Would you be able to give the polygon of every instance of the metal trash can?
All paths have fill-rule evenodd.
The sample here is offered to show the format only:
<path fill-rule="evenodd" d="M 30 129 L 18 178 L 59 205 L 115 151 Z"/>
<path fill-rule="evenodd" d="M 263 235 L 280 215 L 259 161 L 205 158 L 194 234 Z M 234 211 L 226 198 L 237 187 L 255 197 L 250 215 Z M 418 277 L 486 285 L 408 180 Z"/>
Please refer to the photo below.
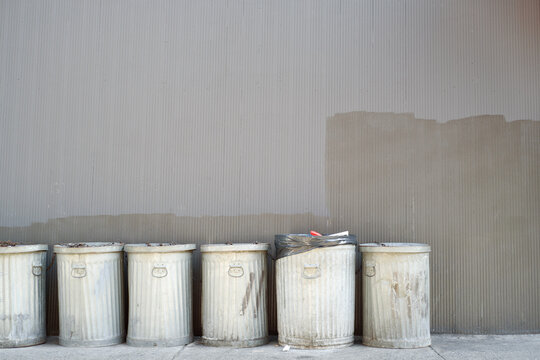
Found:
<path fill-rule="evenodd" d="M 59 344 L 65 346 L 97 347 L 122 343 L 125 338 L 124 303 L 123 272 L 123 243 L 90 242 L 88 243 L 74 243 L 55 245 L 53 250 L 56 254 L 58 279 L 59 315 Z"/>
<path fill-rule="evenodd" d="M 175 346 L 186 345 L 193 341 L 192 310 L 192 253 L 197 247 L 193 244 L 148 243 L 146 244 L 128 244 L 123 248 L 128 255 L 128 276 L 129 308 L 127 344 L 133 346 Z"/>
<path fill-rule="evenodd" d="M 46 342 L 46 325 L 45 321 L 46 313 L 45 288 L 47 245 L 20 245 L 8 242 L 0 242 L 0 348 L 7 348 L 29 346 Z"/>
<path fill-rule="evenodd" d="M 425 347 L 431 345 L 430 332 L 429 282 L 429 258 L 430 246 L 425 244 L 409 243 L 369 243 L 359 245 L 362 256 L 363 327 L 362 341 L 364 345 L 388 348 L 412 348 Z"/>
<path fill-rule="evenodd" d="M 276 282 L 278 329 L 278 341 L 280 345 L 289 345 L 296 348 L 313 349 L 323 349 L 343 347 L 352 345 L 354 341 L 355 268 L 356 237 L 352 235 L 338 237 L 324 236 L 313 236 L 305 234 L 288 234 L 275 236 L 277 253 L 276 268 Z"/>
<path fill-rule="evenodd" d="M 202 325 L 203 331 L 202 342 L 206 345 L 217 346 L 250 347 L 262 345 L 268 342 L 267 303 L 267 251 L 270 245 L 262 242 L 253 244 L 214 244 L 201 246 L 202 266 Z"/>

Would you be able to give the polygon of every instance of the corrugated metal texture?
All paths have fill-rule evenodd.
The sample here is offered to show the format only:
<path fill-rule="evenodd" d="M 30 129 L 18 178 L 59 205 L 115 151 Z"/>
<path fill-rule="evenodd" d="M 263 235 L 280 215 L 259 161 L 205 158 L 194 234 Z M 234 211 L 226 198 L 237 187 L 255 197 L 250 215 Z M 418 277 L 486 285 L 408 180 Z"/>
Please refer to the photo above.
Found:
<path fill-rule="evenodd" d="M 540 223 L 540 171 L 540 127 L 534 121 L 505 122 L 502 117 L 487 116 L 457 120 L 442 124 L 405 114 L 350 113 L 336 116 L 328 121 L 327 143 L 327 178 L 329 207 L 336 220 L 334 226 L 340 227 L 351 226 L 361 242 L 419 242 L 432 244 L 431 288 L 432 330 L 438 332 L 493 333 L 532 332 L 540 330 L 539 306 L 540 292 L 538 288 L 530 285 L 539 281 L 538 267 Z"/>
<path fill-rule="evenodd" d="M 0 213 L 0 225 L 17 226 L 69 216 L 170 213 L 180 216 L 231 216 L 262 213 L 297 214 L 309 212 L 326 217 L 324 165 L 325 119 L 333 114 L 354 111 L 413 113 L 419 118 L 447 121 L 481 114 L 501 114 L 508 120 L 540 119 L 540 82 L 537 65 L 540 61 L 540 6 L 537 1 L 301 1 L 168 1 L 112 2 L 7 1 L 0 3 L 1 38 L 0 43 L 0 142 L 2 185 L 0 194 L 5 210 Z"/>
<path fill-rule="evenodd" d="M 363 253 L 363 295 L 364 293 L 362 343 L 369 346 L 392 348 L 413 348 L 429 346 L 431 344 L 430 331 L 429 282 L 429 253 L 414 254 L 408 253 L 389 253 Z"/>
<path fill-rule="evenodd" d="M 499 1 L 220 1 L 76 1 L 0 1 L 0 239 L 13 239 L 24 243 L 109 240 L 182 242 L 271 241 L 276 233 L 303 232 L 312 227 L 322 231 L 352 229 L 365 241 L 376 239 L 427 242 L 434 245 L 432 278 L 433 330 L 470 333 L 540 331 L 540 289 L 526 285 L 539 282 L 534 259 L 540 256 L 536 219 L 540 217 L 538 121 L 518 121 L 520 135 L 497 137 L 497 131 L 515 131 L 515 120 L 540 120 L 540 3 L 535 0 Z M 383 129 L 377 132 L 351 127 L 343 144 L 333 135 L 332 115 L 358 111 L 370 112 Z M 199 329 L 200 259 L 194 256 L 195 332 Z M 392 113 L 412 114 L 404 132 L 385 125 L 406 117 Z M 446 122 L 452 135 L 439 136 L 435 122 Z M 483 114 L 498 114 L 481 122 L 457 120 Z M 54 309 L 54 281 L 49 288 L 50 309 Z M 54 310 L 49 310 L 48 329 L 54 329 Z M 415 119 L 435 119 L 423 130 L 426 121 Z M 416 174 L 429 177 L 427 184 Z"/>
<path fill-rule="evenodd" d="M 117 344 L 123 342 L 125 338 L 123 270 L 123 252 L 115 253 L 81 254 L 56 254 L 59 282 L 58 280 L 59 315 L 59 341 L 61 345 L 70 346 L 103 346 Z M 85 275 L 75 273 L 77 277 L 72 276 L 77 269 L 84 271 Z"/>
<path fill-rule="evenodd" d="M 45 319 L 46 315 L 45 296 L 45 277 L 46 251 L 18 253 L 0 253 L 0 348 L 27 346 L 44 343 L 46 339 Z"/>
<path fill-rule="evenodd" d="M 225 346 L 248 347 L 261 345 L 268 342 L 267 289 L 267 267 L 265 251 L 235 251 L 237 252 L 202 252 L 202 339 L 205 344 L 216 346 Z"/>
<path fill-rule="evenodd" d="M 127 339 L 128 345 L 143 346 L 177 346 L 187 344 L 193 341 L 192 302 L 192 273 L 191 251 L 180 253 L 128 253 L 129 308 L 129 321 Z M 157 269 L 166 269 L 166 274 L 152 274 Z"/>
<path fill-rule="evenodd" d="M 276 282 L 278 329 L 278 340 L 281 345 L 288 345 L 301 348 L 331 348 L 352 345 L 354 338 L 355 288 L 355 245 L 342 245 L 333 247 L 316 249 L 295 255 L 283 257 L 276 261 Z"/>

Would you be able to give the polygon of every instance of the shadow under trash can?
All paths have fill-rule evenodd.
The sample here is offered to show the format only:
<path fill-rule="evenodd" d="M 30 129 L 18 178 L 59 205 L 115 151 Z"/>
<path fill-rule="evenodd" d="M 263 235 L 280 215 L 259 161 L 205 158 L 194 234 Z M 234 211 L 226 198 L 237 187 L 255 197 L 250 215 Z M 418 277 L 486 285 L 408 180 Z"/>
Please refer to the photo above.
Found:
<path fill-rule="evenodd" d="M 306 234 L 275 235 L 275 243 L 277 252 L 276 269 L 276 282 L 278 329 L 278 341 L 280 345 L 306 349 L 323 349 L 343 347 L 352 345 L 354 340 L 355 269 L 356 236 L 352 235 L 340 236 L 314 236 Z"/>
<path fill-rule="evenodd" d="M 425 244 L 409 243 L 368 243 L 358 245 L 362 255 L 363 328 L 362 344 L 369 346 L 388 348 L 412 348 L 425 347 L 431 345 L 430 332 L 429 286 L 429 258 L 430 246 Z"/>

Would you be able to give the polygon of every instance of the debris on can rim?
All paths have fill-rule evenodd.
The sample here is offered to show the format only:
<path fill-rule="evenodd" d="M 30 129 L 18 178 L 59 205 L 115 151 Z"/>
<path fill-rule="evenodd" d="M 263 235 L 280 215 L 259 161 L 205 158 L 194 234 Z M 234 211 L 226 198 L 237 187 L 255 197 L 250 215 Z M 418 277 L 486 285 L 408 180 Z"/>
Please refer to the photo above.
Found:
<path fill-rule="evenodd" d="M 60 244 L 54 245 L 54 252 L 57 253 L 73 254 L 90 253 L 102 253 L 119 252 L 123 250 L 124 244 L 120 242 L 84 242 L 82 243 L 70 243 Z"/>
<path fill-rule="evenodd" d="M 399 253 L 417 253 L 430 252 L 431 250 L 430 245 L 421 243 L 399 243 L 390 242 L 386 243 L 364 243 L 358 245 L 361 252 L 376 252 Z"/>
<path fill-rule="evenodd" d="M 225 244 L 205 244 L 200 247 L 201 252 L 228 252 L 249 251 L 267 251 L 271 246 L 267 243 L 236 243 L 234 244 L 230 243 Z"/>
<path fill-rule="evenodd" d="M 43 251 L 47 251 L 48 249 L 48 245 L 41 244 L 27 245 L 23 245 L 14 243 L 12 243 L 16 245 L 4 245 L 0 246 L 0 254 L 23 253 Z"/>
<path fill-rule="evenodd" d="M 192 251 L 196 249 L 196 244 L 183 244 L 161 243 L 142 243 L 140 244 L 126 244 L 124 247 L 124 251 L 130 253 L 168 253 L 175 252 Z"/>

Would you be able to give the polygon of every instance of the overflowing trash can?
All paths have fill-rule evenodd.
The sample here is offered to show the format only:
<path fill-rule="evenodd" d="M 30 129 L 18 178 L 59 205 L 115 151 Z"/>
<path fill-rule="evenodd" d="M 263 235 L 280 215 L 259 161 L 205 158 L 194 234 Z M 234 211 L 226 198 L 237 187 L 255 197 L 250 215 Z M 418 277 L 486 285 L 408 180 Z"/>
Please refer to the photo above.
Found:
<path fill-rule="evenodd" d="M 144 244 L 128 244 L 123 248 L 128 255 L 128 276 L 129 310 L 127 340 L 127 344 L 133 346 L 176 346 L 185 345 L 193 341 L 192 310 L 192 253 L 197 247 L 193 244 L 148 243 Z"/>
<path fill-rule="evenodd" d="M 10 242 L 0 242 L 0 348 L 7 348 L 27 346 L 40 344 L 46 342 L 46 313 L 45 288 L 47 245 L 21 245 Z"/>
<path fill-rule="evenodd" d="M 354 235 L 345 235 L 331 236 L 300 234 L 275 235 L 277 256 L 276 265 L 276 281 L 278 332 L 278 341 L 280 345 L 309 349 L 322 349 L 342 347 L 352 345 L 354 340 L 355 270 L 356 238 Z"/>
<path fill-rule="evenodd" d="M 430 335 L 429 276 L 429 258 L 430 246 L 425 244 L 409 243 L 368 243 L 359 245 L 362 256 L 363 327 L 362 339 L 363 345 L 388 348 L 415 348 L 429 346 L 431 342 Z"/>
<path fill-rule="evenodd" d="M 213 244 L 201 246 L 202 270 L 202 344 L 213 346 L 249 347 L 262 345 L 268 342 L 267 297 L 267 252 L 270 246 L 265 243 L 248 243 L 244 244 Z"/>
<path fill-rule="evenodd" d="M 53 246 L 56 257 L 58 281 L 59 315 L 59 344 L 66 346 L 107 346 L 122 343 L 125 337 L 123 270 L 123 243 L 90 242 L 88 243 L 70 243 Z"/>

